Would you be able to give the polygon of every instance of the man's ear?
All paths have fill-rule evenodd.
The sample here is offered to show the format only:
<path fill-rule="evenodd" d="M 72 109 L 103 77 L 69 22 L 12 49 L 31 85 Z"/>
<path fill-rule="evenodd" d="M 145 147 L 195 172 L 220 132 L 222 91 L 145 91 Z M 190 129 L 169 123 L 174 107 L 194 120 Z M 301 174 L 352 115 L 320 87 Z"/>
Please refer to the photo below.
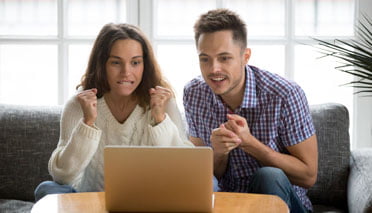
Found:
<path fill-rule="evenodd" d="M 243 59 L 246 65 L 247 63 L 248 65 L 248 62 L 251 56 L 251 49 L 249 48 L 245 48 L 243 55 Z"/>

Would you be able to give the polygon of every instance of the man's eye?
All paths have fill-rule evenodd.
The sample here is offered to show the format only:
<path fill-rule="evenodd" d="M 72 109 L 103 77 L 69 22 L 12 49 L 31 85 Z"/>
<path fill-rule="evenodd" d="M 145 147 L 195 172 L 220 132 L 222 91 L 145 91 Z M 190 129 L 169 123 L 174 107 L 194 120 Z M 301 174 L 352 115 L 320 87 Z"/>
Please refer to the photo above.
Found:
<path fill-rule="evenodd" d="M 199 61 L 202 62 L 207 62 L 208 60 L 208 58 L 199 58 Z"/>
<path fill-rule="evenodd" d="M 227 61 L 228 60 L 232 58 L 227 56 L 222 56 L 221 59 L 221 61 Z"/>

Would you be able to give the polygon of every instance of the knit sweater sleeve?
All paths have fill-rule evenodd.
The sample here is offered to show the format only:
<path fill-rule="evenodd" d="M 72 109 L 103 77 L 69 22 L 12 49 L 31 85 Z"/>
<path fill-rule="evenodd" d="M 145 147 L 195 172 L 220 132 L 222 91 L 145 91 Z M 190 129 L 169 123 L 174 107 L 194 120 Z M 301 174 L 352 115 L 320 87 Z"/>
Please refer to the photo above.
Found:
<path fill-rule="evenodd" d="M 79 181 L 79 178 L 91 160 L 98 147 L 102 131 L 97 128 L 86 125 L 83 121 L 83 112 L 75 96 L 66 103 L 62 115 L 60 125 L 60 138 L 57 147 L 52 154 L 48 166 L 49 172 L 55 181 L 62 184 L 76 185 Z"/>
<path fill-rule="evenodd" d="M 187 138 L 185 130 L 185 127 L 183 122 L 182 117 L 176 103 L 175 99 L 172 98 L 169 102 L 166 109 L 166 118 L 160 123 L 156 125 L 152 125 L 151 118 L 145 129 L 147 131 L 149 138 L 147 145 L 164 146 L 194 146 Z M 151 115 L 151 111 L 147 114 Z"/>

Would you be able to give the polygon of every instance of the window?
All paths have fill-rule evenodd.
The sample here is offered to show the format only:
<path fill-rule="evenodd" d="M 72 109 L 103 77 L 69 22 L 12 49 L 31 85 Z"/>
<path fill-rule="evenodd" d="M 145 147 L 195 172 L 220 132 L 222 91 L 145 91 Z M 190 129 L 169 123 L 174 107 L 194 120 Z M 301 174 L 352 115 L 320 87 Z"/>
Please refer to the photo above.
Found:
<path fill-rule="evenodd" d="M 295 0 L 291 1 L 281 0 L 270 0 L 266 1 L 256 0 L 249 0 L 203 1 L 201 5 L 199 1 L 165 0 L 156 0 L 153 4 L 153 30 L 152 34 L 159 61 L 166 75 L 174 85 L 183 85 L 194 77 L 199 74 L 198 63 L 193 36 L 193 25 L 198 16 L 211 8 L 222 7 L 229 8 L 235 11 L 246 21 L 248 29 L 248 44 L 252 50 L 252 57 L 249 63 L 296 81 L 303 87 L 308 96 L 310 103 L 314 104 L 326 101 L 335 101 L 343 103 L 352 111 L 352 91 L 349 96 L 341 96 L 335 95 L 325 96 L 325 94 L 345 94 L 346 87 L 341 89 L 337 86 L 349 81 L 349 77 L 333 71 L 332 65 L 323 60 L 319 60 L 314 48 L 307 46 L 314 43 L 309 36 L 315 36 L 319 38 L 330 36 L 352 37 L 354 33 L 353 29 L 354 17 L 354 0 Z M 338 76 L 330 82 L 323 80 L 322 76 Z M 176 87 L 178 97 L 182 97 L 182 87 Z M 178 98 L 178 102 L 182 106 L 182 98 Z M 315 83 L 318 89 L 312 88 Z M 332 97 L 340 98 L 332 100 Z"/>
<path fill-rule="evenodd" d="M 155 0 L 151 1 L 125 0 L 0 0 L 0 103 L 23 104 L 37 105 L 42 104 L 62 104 L 75 93 L 75 88 L 86 68 L 90 51 L 95 38 L 103 25 L 109 22 L 125 22 L 141 26 L 154 45 L 158 60 L 166 76 L 175 89 L 179 106 L 183 110 L 182 93 L 184 84 L 200 73 L 198 59 L 193 38 L 193 25 L 200 14 L 215 8 L 229 8 L 237 12 L 246 21 L 248 28 L 248 44 L 252 51 L 251 64 L 278 74 L 295 81 L 305 90 L 310 104 L 329 102 L 338 102 L 347 106 L 353 121 L 355 97 L 351 88 L 339 86 L 350 81 L 350 76 L 334 70 L 336 62 L 329 59 L 318 59 L 319 55 L 315 49 L 311 37 L 331 40 L 336 37 L 341 38 L 353 38 L 354 34 L 353 26 L 359 3 L 364 5 L 360 7 L 372 8 L 368 0 L 203 0 Z M 372 9 L 365 9 L 370 16 Z"/>
<path fill-rule="evenodd" d="M 0 97 L 3 102 L 18 104 L 28 104 L 32 105 L 43 104 L 57 103 L 58 97 L 58 89 L 57 54 L 57 46 L 49 44 L 7 44 L 0 46 L 0 77 L 1 75 Z"/>
<path fill-rule="evenodd" d="M 183 85 L 194 77 L 200 74 L 195 44 L 193 38 L 193 25 L 199 15 L 213 8 L 228 8 L 236 12 L 246 21 L 248 30 L 248 45 L 252 51 L 252 57 L 248 63 L 278 74 L 295 81 L 304 89 L 310 104 L 318 104 L 328 102 L 335 102 L 344 104 L 349 109 L 351 121 L 353 118 L 353 88 L 339 86 L 350 81 L 352 77 L 334 70 L 336 63 L 332 58 L 317 59 L 321 56 L 311 45 L 315 44 L 311 37 L 331 40 L 336 37 L 351 38 L 355 35 L 353 27 L 355 12 L 355 0 L 349 0 L 234 0 L 216 1 L 212 0 L 204 1 L 201 5 L 199 1 L 167 0 L 154 0 L 153 5 L 153 15 L 148 18 L 153 27 L 150 33 L 157 52 L 159 62 L 168 78 L 175 86 L 178 104 L 182 109 L 182 101 Z"/>
<path fill-rule="evenodd" d="M 92 0 L 88 1 L 82 0 L 0 0 L 0 102 L 3 103 L 36 105 L 40 104 L 47 105 L 63 104 L 67 98 L 74 94 L 76 85 L 80 82 L 81 77 L 85 71 L 89 55 L 94 39 L 103 25 L 109 22 L 128 22 L 128 7 L 129 3 L 125 0 Z"/>

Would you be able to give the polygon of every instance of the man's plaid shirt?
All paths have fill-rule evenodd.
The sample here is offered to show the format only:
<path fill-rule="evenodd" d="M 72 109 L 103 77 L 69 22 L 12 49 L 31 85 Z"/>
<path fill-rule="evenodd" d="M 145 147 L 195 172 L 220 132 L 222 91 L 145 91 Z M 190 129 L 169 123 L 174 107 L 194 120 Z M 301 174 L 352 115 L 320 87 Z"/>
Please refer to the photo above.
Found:
<path fill-rule="evenodd" d="M 286 147 L 298 144 L 316 133 L 313 125 L 306 97 L 302 89 L 296 84 L 283 78 L 278 75 L 247 65 L 244 97 L 241 105 L 232 113 L 234 113 L 246 118 L 249 127 L 252 135 L 260 141 L 275 151 L 288 154 Z M 207 146 L 211 146 L 210 137 L 212 130 L 219 127 L 219 125 L 227 121 L 226 114 L 231 113 L 220 97 L 214 94 L 210 88 L 201 77 L 194 79 L 185 86 L 183 99 L 189 134 L 190 136 L 202 139 Z M 260 163 L 254 158 L 238 147 L 229 153 L 229 159 L 227 168 L 225 173 L 219 182 L 222 191 L 239 192 L 246 192 L 249 184 L 249 180 L 256 170 L 261 167 Z M 293 185 L 294 189 L 306 208 L 312 209 L 312 205 L 306 194 L 307 190 L 299 186 Z"/>

